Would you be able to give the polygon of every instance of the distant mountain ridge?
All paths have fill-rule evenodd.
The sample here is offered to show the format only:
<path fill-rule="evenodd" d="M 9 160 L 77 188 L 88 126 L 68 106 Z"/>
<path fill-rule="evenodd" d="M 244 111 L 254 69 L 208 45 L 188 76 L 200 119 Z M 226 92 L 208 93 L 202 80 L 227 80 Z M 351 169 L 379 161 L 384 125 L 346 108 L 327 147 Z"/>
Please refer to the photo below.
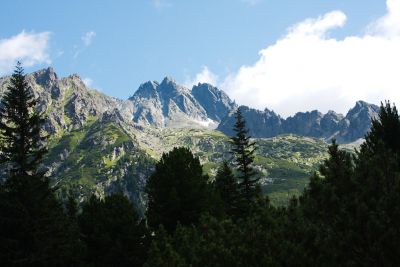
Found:
<path fill-rule="evenodd" d="M 120 100 L 87 88 L 79 76 L 75 74 L 59 79 L 57 75 L 52 68 L 46 68 L 27 75 L 27 79 L 33 90 L 40 100 L 40 110 L 45 111 L 47 115 L 46 130 L 50 133 L 55 133 L 67 127 L 78 128 L 84 125 L 85 121 L 92 116 L 98 117 L 105 112 L 118 112 L 125 122 L 143 127 L 150 126 L 162 128 L 203 128 L 216 129 L 227 135 L 232 135 L 232 129 L 235 121 L 234 114 L 238 106 L 225 92 L 207 83 L 200 83 L 190 89 L 177 83 L 170 77 L 165 77 L 161 83 L 154 81 L 149 81 L 142 84 L 128 100 Z M 330 139 L 335 138 L 342 143 L 348 143 L 364 137 L 371 125 L 371 120 L 377 116 L 380 107 L 359 100 L 354 107 L 344 116 L 333 111 L 323 114 L 316 110 L 308 112 L 299 112 L 285 120 L 278 114 L 266 108 L 263 112 L 246 106 L 239 106 L 247 122 L 251 137 L 256 138 L 267 138 L 276 136 L 280 134 L 292 134 L 303 136 Z M 4 77 L 0 79 L 0 96 L 5 87 L 8 78 Z"/>
<path fill-rule="evenodd" d="M 341 143 L 346 143 L 353 142 L 363 137 L 371 127 L 372 119 L 378 117 L 379 107 L 376 105 L 367 103 L 363 101 L 357 101 L 355 106 L 344 116 L 333 111 L 330 111 L 324 114 L 316 110 L 309 112 L 299 112 L 292 116 L 284 119 L 272 111 L 267 109 L 261 111 L 244 106 L 239 107 L 247 123 L 250 135 L 255 138 L 267 138 L 276 136 L 280 134 L 293 134 L 301 136 L 305 136 L 319 138 L 323 138 L 327 140 L 334 138 Z M 235 114 L 232 112 L 222 120 L 217 129 L 221 131 L 229 136 L 233 134 L 232 128 L 235 122 Z"/>
<path fill-rule="evenodd" d="M 190 89 L 178 84 L 171 77 L 167 77 L 160 83 L 154 81 L 144 82 L 129 100 L 133 102 L 133 121 L 139 124 L 170 128 L 215 128 L 228 135 L 233 135 L 232 131 L 235 120 L 234 113 L 238 107 L 235 102 L 231 100 L 227 94 L 218 88 L 206 83 L 195 85 Z M 364 137 L 371 125 L 371 120 L 377 116 L 380 107 L 359 100 L 346 116 L 330 111 L 324 114 L 316 110 L 308 112 L 299 112 L 289 118 L 285 119 L 267 108 L 263 111 L 258 110 L 245 106 L 240 107 L 246 120 L 251 136 L 258 138 L 274 137 L 280 134 L 295 134 L 295 135 L 329 139 L 336 138 L 338 142 L 345 143 L 352 142 Z"/>

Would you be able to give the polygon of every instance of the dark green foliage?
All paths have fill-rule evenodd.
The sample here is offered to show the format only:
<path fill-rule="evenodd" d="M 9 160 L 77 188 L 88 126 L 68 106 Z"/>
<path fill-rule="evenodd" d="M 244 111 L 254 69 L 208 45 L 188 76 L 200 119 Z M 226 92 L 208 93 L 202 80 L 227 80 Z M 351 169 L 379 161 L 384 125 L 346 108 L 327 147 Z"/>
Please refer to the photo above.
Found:
<path fill-rule="evenodd" d="M 246 129 L 246 123 L 243 117 L 240 109 L 238 109 L 236 115 L 236 122 L 234 128 L 235 135 L 231 138 L 232 142 L 232 153 L 234 157 L 234 162 L 233 162 L 239 173 L 239 190 L 241 193 L 242 197 L 247 203 L 247 205 L 253 203 L 255 200 L 257 192 L 257 185 L 259 178 L 255 178 L 256 173 L 252 165 L 254 160 L 255 144 L 254 142 L 250 141 L 250 137 L 248 134 L 248 129 Z"/>
<path fill-rule="evenodd" d="M 74 222 L 76 221 L 78 212 L 78 205 L 75 198 L 72 194 L 69 194 L 67 201 L 65 205 L 66 213 L 69 219 Z"/>
<path fill-rule="evenodd" d="M 162 155 L 161 159 L 156 165 L 155 172 L 149 177 L 146 187 L 146 192 L 148 195 L 148 203 L 147 218 L 149 225 L 156 230 L 161 223 L 169 233 L 174 231 L 177 222 L 186 225 L 197 222 L 202 213 L 210 210 L 210 205 L 209 200 L 211 191 L 208 182 L 208 176 L 203 174 L 202 167 L 197 157 L 194 157 L 189 149 L 181 147 L 182 148 L 175 148 L 168 153 Z"/>
<path fill-rule="evenodd" d="M 287 208 L 275 208 L 266 203 L 255 206 L 256 210 L 245 217 L 235 221 L 205 217 L 195 226 L 178 226 L 172 236 L 157 239 L 157 250 L 151 250 L 149 257 L 161 257 L 168 251 L 184 261 L 187 266 L 399 266 L 400 241 L 400 149 L 398 145 L 400 122 L 396 109 L 388 103 L 382 105 L 379 119 L 374 121 L 371 131 L 366 137 L 366 141 L 356 155 L 340 150 L 334 140 L 329 149 L 329 157 L 311 179 L 309 186 L 300 198 L 292 198 Z"/>
<path fill-rule="evenodd" d="M 144 222 L 140 220 L 131 202 L 124 196 L 120 194 L 113 194 L 101 200 L 93 195 L 88 202 L 83 205 L 82 212 L 78 219 L 83 241 L 87 247 L 87 251 L 84 260 L 89 266 L 141 266 L 146 259 L 148 246 L 148 234 Z"/>
<path fill-rule="evenodd" d="M 230 219 L 219 220 L 215 218 L 208 216 L 203 217 L 197 226 L 184 226 L 178 225 L 175 231 L 171 237 L 164 237 L 165 233 L 156 232 L 156 243 L 157 249 L 151 249 L 149 256 L 149 260 L 155 258 L 160 258 L 164 255 L 173 253 L 177 259 L 179 257 L 184 261 L 186 266 L 200 267 L 205 266 L 231 267 L 248 266 L 286 266 L 284 265 L 279 265 L 280 255 L 283 259 L 293 253 L 293 251 L 288 250 L 282 236 L 283 232 L 279 230 L 279 225 L 272 215 L 275 213 L 274 209 L 270 207 L 266 207 L 258 216 L 249 217 L 245 220 L 234 222 Z M 164 265 L 160 264 L 156 264 L 152 261 L 155 267 Z"/>
<path fill-rule="evenodd" d="M 172 239 L 165 230 L 162 225 L 161 225 L 157 231 L 156 236 L 151 245 L 149 252 L 149 256 L 147 261 L 144 265 L 144 267 L 182 267 L 187 266 L 182 258 L 174 248 L 172 244 Z"/>
<path fill-rule="evenodd" d="M 238 215 L 238 202 L 240 197 L 238 189 L 237 181 L 233 174 L 231 169 L 225 160 L 218 170 L 215 179 L 214 185 L 217 192 L 221 199 L 223 206 L 224 213 L 230 216 Z"/>
<path fill-rule="evenodd" d="M 0 130 L 1 134 L 0 151 L 0 163 L 6 164 L 10 175 L 16 178 L 8 181 L 12 182 L 19 183 L 19 179 L 23 176 L 36 174 L 38 165 L 42 157 L 46 150 L 42 143 L 46 139 L 40 135 L 41 125 L 44 121 L 39 113 L 35 110 L 37 102 L 25 79 L 24 73 L 19 61 L 11 79 L 11 83 L 8 87 L 1 101 L 0 114 Z"/>
<path fill-rule="evenodd" d="M 2 186 L 0 212 L 0 230 L 1 246 L 5 246 L 1 249 L 0 257 L 6 266 L 65 266 L 78 265 L 81 246 L 78 238 L 78 234 L 77 230 L 64 213 L 60 204 L 50 190 L 47 183 L 35 177 L 23 177 L 22 182 L 16 191 L 6 186 Z"/>
<path fill-rule="evenodd" d="M 398 242 L 400 238 L 400 229 L 398 225 L 400 217 L 400 174 L 399 158 L 400 150 L 398 146 L 400 123 L 396 108 L 387 103 L 382 105 L 378 120 L 374 120 L 371 131 L 366 137 L 366 141 L 354 160 L 347 153 L 338 150 L 335 142 L 330 148 L 330 157 L 321 168 L 321 173 L 324 178 L 315 177 L 311 180 L 310 187 L 302 198 L 301 211 L 308 227 L 307 236 L 314 241 L 304 245 L 308 250 L 313 252 L 319 266 L 396 266 L 400 264 L 398 257 L 394 256 L 400 253 Z"/>

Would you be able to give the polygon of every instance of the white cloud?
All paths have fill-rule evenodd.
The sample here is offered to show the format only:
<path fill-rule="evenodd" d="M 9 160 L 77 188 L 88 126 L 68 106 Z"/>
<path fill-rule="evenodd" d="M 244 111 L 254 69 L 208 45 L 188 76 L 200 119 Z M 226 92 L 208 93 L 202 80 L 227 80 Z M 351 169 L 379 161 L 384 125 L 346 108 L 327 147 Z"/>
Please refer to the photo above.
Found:
<path fill-rule="evenodd" d="M 400 0 L 387 0 L 387 14 L 381 18 L 374 22 L 370 24 L 367 30 L 368 33 L 376 36 L 380 36 L 388 38 L 394 37 L 395 38 L 400 36 Z"/>
<path fill-rule="evenodd" d="M 239 103 L 262 109 L 266 107 L 271 108 L 285 116 L 291 115 L 297 111 L 318 109 L 324 112 L 331 109 L 344 113 L 360 99 L 377 104 L 386 99 L 393 101 L 400 105 L 400 0 L 387 0 L 387 14 L 366 27 L 366 33 L 360 36 L 348 36 L 342 39 L 330 38 L 329 30 L 345 26 L 346 16 L 342 11 L 334 11 L 315 19 L 308 19 L 290 28 L 284 37 L 259 52 L 260 57 L 257 62 L 249 66 L 243 66 L 236 72 L 228 75 L 219 86 Z"/>
<path fill-rule="evenodd" d="M 93 31 L 88 31 L 90 32 L 86 32 L 81 38 L 85 46 L 90 46 L 93 40 L 93 39 L 96 35 L 97 34 Z"/>
<path fill-rule="evenodd" d="M 33 32 L 28 33 L 22 30 L 22 32 L 9 38 L 0 39 L 0 75 L 4 75 L 9 73 L 14 67 L 17 60 L 22 62 L 24 66 L 29 67 L 39 64 L 45 63 L 50 64 L 51 62 L 49 52 L 49 46 L 50 32 L 33 33 Z"/>
<path fill-rule="evenodd" d="M 85 51 L 87 47 L 89 47 L 92 43 L 95 36 L 96 38 L 96 32 L 92 31 L 88 31 L 90 32 L 86 32 L 81 38 L 82 42 L 83 42 L 83 46 L 74 45 L 73 50 L 74 48 L 73 55 L 73 59 L 77 59 L 80 55 L 81 53 Z"/>
<path fill-rule="evenodd" d="M 194 85 L 196 85 L 199 83 L 208 83 L 213 85 L 217 85 L 218 83 L 218 76 L 213 73 L 209 70 L 207 66 L 203 66 L 202 70 L 192 79 L 188 78 L 184 83 L 186 87 L 190 88 Z"/>
<path fill-rule="evenodd" d="M 84 84 L 88 87 L 91 87 L 93 84 L 93 80 L 91 78 L 87 77 L 82 80 Z"/>

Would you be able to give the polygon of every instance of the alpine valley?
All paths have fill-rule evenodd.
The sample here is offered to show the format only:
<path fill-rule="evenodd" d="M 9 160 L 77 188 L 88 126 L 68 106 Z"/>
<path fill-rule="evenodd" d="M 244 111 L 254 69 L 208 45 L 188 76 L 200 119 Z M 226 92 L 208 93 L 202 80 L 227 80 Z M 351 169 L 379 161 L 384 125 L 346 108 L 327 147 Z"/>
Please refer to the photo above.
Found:
<path fill-rule="evenodd" d="M 311 174 L 326 157 L 328 143 L 333 138 L 337 139 L 345 149 L 354 150 L 371 126 L 371 119 L 377 116 L 379 107 L 359 100 L 345 116 L 331 111 L 325 114 L 316 110 L 309 112 L 300 112 L 291 117 L 284 119 L 273 111 L 266 109 L 262 111 L 243 106 L 239 106 L 224 92 L 209 84 L 199 84 L 190 89 L 176 83 L 172 78 L 166 77 L 161 82 L 151 81 L 142 84 L 128 100 L 122 100 L 107 96 L 93 89 L 88 88 L 77 74 L 60 79 L 51 67 L 27 75 L 27 80 L 39 102 L 39 108 L 46 116 L 45 130 L 49 136 L 49 151 L 42 165 L 61 198 L 72 192 L 81 202 L 92 193 L 101 196 L 117 191 L 123 191 L 143 215 L 146 197 L 143 190 L 148 176 L 152 173 L 156 161 L 161 155 L 176 146 L 189 147 L 200 159 L 204 167 L 204 172 L 208 173 L 212 180 L 218 166 L 225 159 L 229 161 L 231 156 L 229 139 L 235 119 L 234 114 L 237 108 L 241 109 L 251 136 L 255 138 L 257 149 L 255 161 L 262 183 L 263 190 L 275 205 L 285 205 L 291 195 L 297 195 L 302 191 Z M 9 83 L 10 77 L 2 77 L 0 81 L 0 98 Z"/>

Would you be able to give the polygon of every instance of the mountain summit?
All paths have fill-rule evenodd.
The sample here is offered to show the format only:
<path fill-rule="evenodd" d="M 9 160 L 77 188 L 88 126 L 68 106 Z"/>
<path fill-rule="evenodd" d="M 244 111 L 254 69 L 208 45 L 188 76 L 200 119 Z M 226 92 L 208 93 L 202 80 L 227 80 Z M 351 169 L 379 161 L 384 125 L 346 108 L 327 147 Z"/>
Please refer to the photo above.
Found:
<path fill-rule="evenodd" d="M 176 83 L 173 79 L 167 77 L 160 83 L 153 81 L 149 81 L 141 85 L 132 97 L 128 98 L 132 103 L 132 116 L 135 123 L 160 127 L 184 128 L 191 127 L 195 128 L 199 127 L 216 128 L 218 124 L 228 113 L 236 108 L 236 104 L 221 90 L 208 84 L 200 84 L 190 89 Z"/>
<path fill-rule="evenodd" d="M 234 114 L 238 106 L 229 97 L 226 93 L 216 87 L 206 83 L 199 83 L 190 89 L 179 84 L 170 77 L 165 77 L 160 83 L 156 81 L 149 81 L 141 84 L 134 94 L 127 100 L 119 100 L 87 88 L 77 73 L 64 78 L 59 78 L 52 68 L 46 68 L 27 75 L 27 80 L 35 95 L 39 98 L 40 110 L 46 112 L 47 120 L 45 129 L 50 133 L 57 133 L 66 129 L 77 129 L 93 118 L 99 118 L 103 113 L 117 111 L 125 123 L 139 127 L 174 128 L 202 128 L 217 129 L 228 135 L 232 135 L 232 129 L 235 121 Z M 359 100 L 354 107 L 344 116 L 333 111 L 323 114 L 316 110 L 308 112 L 299 112 L 285 120 L 273 111 L 266 109 L 262 111 L 244 106 L 240 106 L 251 135 L 256 138 L 265 138 L 272 137 L 282 134 L 290 134 L 327 139 L 335 138 L 342 143 L 352 142 L 364 136 L 371 126 L 371 120 L 377 116 L 380 107 Z M 9 77 L 2 77 L 0 81 L 0 97 L 8 82 Z"/>
<path fill-rule="evenodd" d="M 378 106 L 361 101 L 358 101 L 354 107 L 344 116 L 333 111 L 323 114 L 317 110 L 309 112 L 299 112 L 285 120 L 273 112 L 267 109 L 260 111 L 243 106 L 239 107 L 243 115 L 246 120 L 250 135 L 255 138 L 264 138 L 273 137 L 280 134 L 296 134 L 294 135 L 322 138 L 329 140 L 334 138 L 341 143 L 347 143 L 352 142 L 364 137 L 364 136 L 370 128 L 372 119 L 377 117 L 379 110 Z M 222 120 L 217 129 L 228 135 L 232 135 L 232 129 L 235 122 L 234 113 L 232 112 Z"/>

